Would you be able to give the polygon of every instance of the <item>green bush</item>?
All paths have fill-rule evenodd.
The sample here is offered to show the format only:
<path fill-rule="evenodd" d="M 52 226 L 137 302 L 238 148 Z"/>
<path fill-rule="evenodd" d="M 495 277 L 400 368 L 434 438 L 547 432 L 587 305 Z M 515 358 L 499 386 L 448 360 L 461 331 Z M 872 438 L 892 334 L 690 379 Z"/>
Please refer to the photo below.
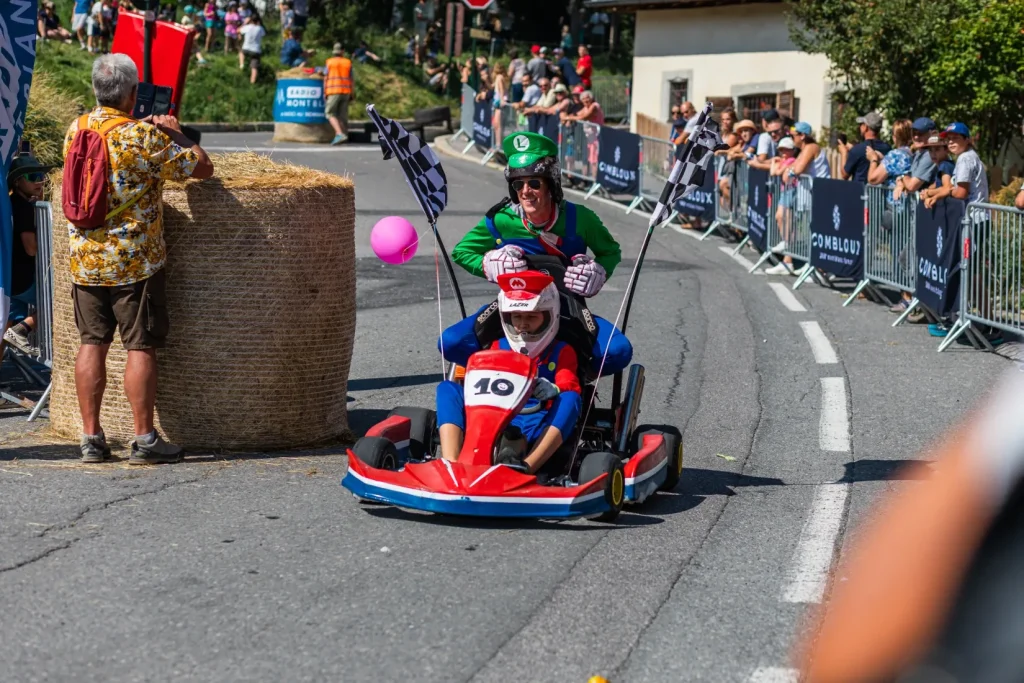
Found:
<path fill-rule="evenodd" d="M 52 79 L 46 74 L 36 72 L 33 77 L 26 115 L 23 140 L 29 142 L 35 155 L 42 163 L 50 165 L 63 165 L 63 143 L 65 135 L 72 121 L 84 111 L 84 104 L 81 99 L 55 86 Z"/>

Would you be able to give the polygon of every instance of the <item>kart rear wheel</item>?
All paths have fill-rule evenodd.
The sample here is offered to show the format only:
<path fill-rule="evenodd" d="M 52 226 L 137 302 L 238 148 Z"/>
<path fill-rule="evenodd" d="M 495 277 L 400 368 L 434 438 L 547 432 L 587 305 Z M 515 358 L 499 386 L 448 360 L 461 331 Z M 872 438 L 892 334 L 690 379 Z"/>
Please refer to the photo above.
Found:
<path fill-rule="evenodd" d="M 580 483 L 590 481 L 603 474 L 608 474 L 604 484 L 604 497 L 610 509 L 593 518 L 597 521 L 612 522 L 619 516 L 624 500 L 625 488 L 623 467 L 621 459 L 612 453 L 602 452 L 595 452 L 587 455 L 581 463 L 578 479 Z"/>
<path fill-rule="evenodd" d="M 361 437 L 352 448 L 353 454 L 362 462 L 372 468 L 396 471 L 398 468 L 398 453 L 393 443 L 382 437 Z"/>
<path fill-rule="evenodd" d="M 666 469 L 667 473 L 664 481 L 658 490 L 665 491 L 672 491 L 676 486 L 680 478 L 683 466 L 683 449 L 681 433 L 676 427 L 668 425 L 642 425 L 635 430 L 631 446 L 631 454 L 638 452 L 643 441 L 643 437 L 648 434 L 661 435 L 665 441 L 668 458 Z"/>
<path fill-rule="evenodd" d="M 435 450 L 435 437 L 437 430 L 435 410 L 418 407 L 401 406 L 395 408 L 389 413 L 389 417 L 398 416 L 405 417 L 410 420 L 410 441 L 409 448 L 412 459 L 422 460 L 433 455 Z"/>

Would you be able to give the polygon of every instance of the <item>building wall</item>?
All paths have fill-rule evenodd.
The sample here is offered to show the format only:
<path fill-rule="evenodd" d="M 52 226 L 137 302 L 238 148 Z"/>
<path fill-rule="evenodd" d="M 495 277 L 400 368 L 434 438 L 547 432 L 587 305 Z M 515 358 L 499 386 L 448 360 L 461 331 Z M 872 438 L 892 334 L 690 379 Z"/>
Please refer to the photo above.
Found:
<path fill-rule="evenodd" d="M 690 99 L 699 108 L 706 98 L 747 95 L 794 90 L 799 102 L 799 118 L 809 122 L 817 131 L 829 122 L 829 99 L 833 87 L 827 78 L 828 62 L 824 56 L 798 52 L 789 38 L 783 4 L 752 4 L 748 5 L 676 10 L 646 10 L 637 12 L 632 100 L 633 126 L 637 112 L 664 119 L 669 113 L 669 81 L 674 78 L 687 78 Z"/>

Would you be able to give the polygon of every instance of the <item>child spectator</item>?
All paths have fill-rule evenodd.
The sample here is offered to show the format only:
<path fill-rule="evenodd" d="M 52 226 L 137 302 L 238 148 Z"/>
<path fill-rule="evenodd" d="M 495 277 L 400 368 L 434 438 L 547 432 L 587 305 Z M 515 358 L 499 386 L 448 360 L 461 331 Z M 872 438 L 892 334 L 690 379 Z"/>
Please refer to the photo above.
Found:
<path fill-rule="evenodd" d="M 241 23 L 241 18 L 237 10 L 237 3 L 231 2 L 228 6 L 225 15 L 225 42 L 224 53 L 234 52 L 238 51 L 238 42 L 239 30 Z"/>
<path fill-rule="evenodd" d="M 287 0 L 281 4 L 281 18 L 282 34 L 295 28 L 295 14 L 291 0 Z"/>
<path fill-rule="evenodd" d="M 935 168 L 932 184 L 920 191 L 920 197 L 924 202 L 925 207 L 930 209 L 936 204 L 938 200 L 952 195 L 953 185 L 952 179 L 955 171 L 955 164 L 950 160 L 946 141 L 942 139 L 938 133 L 934 133 L 926 142 L 926 149 Z"/>
<path fill-rule="evenodd" d="M 29 305 L 36 305 L 35 260 L 37 249 L 37 238 L 35 224 L 35 203 L 43 198 L 45 175 L 49 168 L 42 165 L 29 153 L 18 157 L 13 161 L 8 180 L 11 190 L 11 202 L 14 236 L 11 260 L 11 285 L 13 294 L 11 298 L 10 313 L 7 324 L 15 323 L 3 336 L 4 340 L 25 353 L 33 355 L 35 351 L 29 341 L 29 335 L 35 330 L 35 318 L 29 315 Z"/>
<path fill-rule="evenodd" d="M 103 42 L 103 4 L 102 0 L 96 0 L 91 7 L 87 23 L 88 31 L 88 51 L 91 53 L 98 53 L 102 52 Z"/>
<path fill-rule="evenodd" d="M 955 155 L 956 161 L 953 176 L 953 186 L 951 197 L 970 202 L 987 202 L 989 192 L 985 166 L 974 148 L 969 129 L 964 123 L 957 122 L 948 125 L 941 135 L 947 142 L 949 151 Z"/>
<path fill-rule="evenodd" d="M 204 24 L 206 31 L 205 50 L 208 54 L 211 51 L 214 41 L 217 22 L 217 8 L 214 0 L 208 0 L 203 11 Z"/>

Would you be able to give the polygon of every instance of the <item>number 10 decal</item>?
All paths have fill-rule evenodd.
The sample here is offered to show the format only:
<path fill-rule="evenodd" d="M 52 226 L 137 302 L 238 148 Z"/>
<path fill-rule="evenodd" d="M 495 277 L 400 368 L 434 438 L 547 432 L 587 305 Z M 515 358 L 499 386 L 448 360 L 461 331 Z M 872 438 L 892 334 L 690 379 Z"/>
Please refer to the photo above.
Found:
<path fill-rule="evenodd" d="M 493 393 L 498 396 L 508 396 L 512 394 L 515 389 L 514 384 L 509 380 L 502 378 L 493 379 L 485 376 L 474 384 L 477 396 Z"/>

